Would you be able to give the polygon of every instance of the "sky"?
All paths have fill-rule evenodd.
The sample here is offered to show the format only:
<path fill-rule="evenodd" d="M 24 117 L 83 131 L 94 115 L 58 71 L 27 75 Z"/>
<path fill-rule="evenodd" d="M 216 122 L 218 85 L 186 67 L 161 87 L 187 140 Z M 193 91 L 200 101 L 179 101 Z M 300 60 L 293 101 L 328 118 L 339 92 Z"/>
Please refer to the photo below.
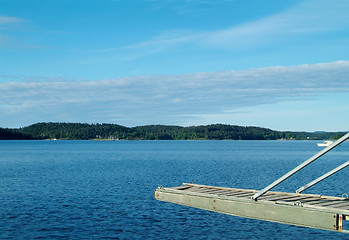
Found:
<path fill-rule="evenodd" d="M 11 128 L 23 127 L 39 122 L 114 123 L 129 127 L 153 124 L 192 126 L 214 124 L 218 123 L 245 126 L 255 126 L 284 131 L 349 131 L 349 14 L 349 0 L 214 0 L 0 0 L 0 127 Z"/>

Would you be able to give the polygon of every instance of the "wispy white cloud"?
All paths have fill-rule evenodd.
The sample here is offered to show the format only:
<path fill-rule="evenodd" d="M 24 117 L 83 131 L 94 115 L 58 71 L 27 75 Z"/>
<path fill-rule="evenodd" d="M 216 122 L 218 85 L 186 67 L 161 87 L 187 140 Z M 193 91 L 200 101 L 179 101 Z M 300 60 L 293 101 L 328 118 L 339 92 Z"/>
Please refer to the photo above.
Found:
<path fill-rule="evenodd" d="M 214 6 L 219 5 L 225 2 L 228 3 L 236 1 L 234 0 L 217 0 L 213 1 L 207 0 L 169 0 L 165 1 L 159 0 L 148 0 L 148 2 L 157 3 L 152 5 L 152 8 L 159 9 L 165 8 L 169 8 L 169 7 L 178 14 L 191 14 L 200 11 L 206 11 L 210 9 L 210 7 Z M 172 5 L 171 3 L 177 3 Z"/>
<path fill-rule="evenodd" d="M 15 23 L 24 22 L 24 20 L 20 18 L 14 17 L 4 16 L 0 16 L 0 25 L 4 25 L 11 24 Z"/>
<path fill-rule="evenodd" d="M 111 52 L 122 51 L 128 48 L 129 52 L 125 53 L 133 55 L 132 50 L 137 51 L 137 56 L 140 57 L 178 47 L 182 48 L 186 45 L 190 44 L 194 46 L 205 48 L 239 50 L 243 48 L 251 48 L 270 45 L 285 41 L 296 40 L 303 37 L 318 34 L 339 31 L 347 31 L 349 27 L 349 23 L 347 15 L 349 11 L 349 1 L 313 0 L 307 0 L 285 11 L 254 21 L 232 26 L 231 28 L 212 31 L 198 31 L 194 29 L 169 30 L 158 35 L 146 41 L 119 47 L 103 49 L 97 49 L 89 52 Z M 201 1 L 185 1 L 186 4 L 195 4 Z"/>
<path fill-rule="evenodd" d="M 25 20 L 17 17 L 5 16 L 0 16 L 0 46 L 6 45 L 6 46 L 11 44 L 11 37 L 5 33 L 4 33 L 6 29 L 15 24 L 25 22 Z"/>
<path fill-rule="evenodd" d="M 128 125 L 155 123 L 182 124 L 190 119 L 181 119 L 183 115 L 194 117 L 201 114 L 225 114 L 231 111 L 238 111 L 245 107 L 276 103 L 293 100 L 303 100 L 317 98 L 324 94 L 349 92 L 349 61 L 338 61 L 338 62 L 286 67 L 281 66 L 240 71 L 205 72 L 193 74 L 175 75 L 145 76 L 111 79 L 96 81 L 64 81 L 60 80 L 42 81 L 6 82 L 0 83 L 0 113 L 2 117 L 0 123 L 4 124 L 8 118 L 25 119 L 30 122 L 45 121 L 112 122 Z"/>
<path fill-rule="evenodd" d="M 242 46 L 256 46 L 264 44 L 268 44 L 291 38 L 297 38 L 300 36 L 307 36 L 314 34 L 349 29 L 349 22 L 346 12 L 349 12 L 349 1 L 337 1 L 335 2 L 327 0 L 316 1 L 312 0 L 308 1 L 305 1 L 294 7 L 286 11 L 255 21 L 232 27 L 233 28 L 207 33 L 203 39 L 205 43 L 215 46 L 238 48 Z"/>
<path fill-rule="evenodd" d="M 187 43 L 191 41 L 197 40 L 199 36 L 190 31 L 182 29 L 178 29 L 165 32 L 160 35 L 146 41 L 132 44 L 124 46 L 112 48 L 98 49 L 86 51 L 88 53 L 95 53 L 112 52 L 128 50 L 133 51 L 131 50 L 138 51 L 141 49 L 147 49 L 147 53 L 153 53 L 163 51 L 170 47 L 174 47 L 178 45 L 178 44 L 182 44 Z"/>
<path fill-rule="evenodd" d="M 45 49 L 50 47 L 44 45 L 40 45 L 28 43 L 23 39 L 21 38 L 17 36 L 22 34 L 22 33 L 33 29 L 33 26 L 29 25 L 27 20 L 22 18 L 6 16 L 0 16 L 0 47 L 8 48 L 27 49 Z M 56 34 L 63 34 L 63 31 L 49 31 L 52 33 L 56 32 Z"/>

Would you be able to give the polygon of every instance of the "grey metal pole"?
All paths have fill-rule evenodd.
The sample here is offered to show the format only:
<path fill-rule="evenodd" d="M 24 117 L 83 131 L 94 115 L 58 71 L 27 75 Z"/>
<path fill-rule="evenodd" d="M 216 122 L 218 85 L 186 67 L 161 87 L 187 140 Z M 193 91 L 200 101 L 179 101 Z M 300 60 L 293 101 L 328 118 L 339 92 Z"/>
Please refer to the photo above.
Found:
<path fill-rule="evenodd" d="M 336 147 L 347 139 L 349 138 L 349 133 L 347 133 L 335 142 L 310 158 L 292 170 L 287 173 L 283 176 L 272 183 L 254 195 L 252 197 L 253 200 L 256 200 L 261 196 L 279 184 L 311 163 L 334 148 Z"/>
<path fill-rule="evenodd" d="M 332 175 L 337 172 L 348 166 L 349 166 L 349 161 L 341 165 L 329 172 L 325 174 L 311 182 L 307 184 L 296 190 L 296 193 L 300 193 L 305 190 L 311 187 L 321 181 Z"/>

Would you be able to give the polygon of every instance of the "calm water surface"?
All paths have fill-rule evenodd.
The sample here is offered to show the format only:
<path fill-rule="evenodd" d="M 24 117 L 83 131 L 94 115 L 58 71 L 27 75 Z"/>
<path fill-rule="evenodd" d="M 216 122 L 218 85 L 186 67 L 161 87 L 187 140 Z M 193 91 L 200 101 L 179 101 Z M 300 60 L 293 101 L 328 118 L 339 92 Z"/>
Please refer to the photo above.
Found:
<path fill-rule="evenodd" d="M 153 191 L 159 186 L 171 187 L 179 185 L 183 182 L 229 187 L 256 189 L 262 189 L 282 175 L 321 150 L 314 141 L 0 141 L 0 239 L 201 239 L 349 239 L 349 235 L 338 233 L 242 218 L 156 201 L 153 197 Z M 321 175 L 326 171 L 348 161 L 349 143 L 346 142 L 279 186 L 275 190 L 291 192 Z M 348 182 L 349 167 L 308 190 L 307 193 L 320 193 L 325 195 L 340 196 L 344 193 L 349 193 Z"/>

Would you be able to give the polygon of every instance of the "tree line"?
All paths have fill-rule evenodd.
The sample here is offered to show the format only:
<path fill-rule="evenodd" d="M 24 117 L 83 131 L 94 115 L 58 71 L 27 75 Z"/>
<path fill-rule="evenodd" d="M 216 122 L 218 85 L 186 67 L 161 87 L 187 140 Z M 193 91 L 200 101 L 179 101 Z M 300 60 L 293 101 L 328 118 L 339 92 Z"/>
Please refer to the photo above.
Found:
<path fill-rule="evenodd" d="M 127 127 L 116 124 L 111 124 L 63 123 L 55 123 L 51 122 L 47 123 L 41 122 L 25 127 L 16 129 L 0 128 L 0 139 L 6 139 L 10 140 L 15 139 L 21 140 L 34 139 L 40 140 L 45 139 L 87 140 L 98 139 L 121 140 L 272 140 L 283 139 L 288 140 L 292 139 L 303 140 L 308 140 L 339 139 L 345 132 L 303 132 L 281 131 L 276 131 L 266 128 L 247 126 L 248 127 L 222 124 L 216 124 L 201 126 L 181 127 L 183 126 L 151 125 L 132 127 Z"/>

